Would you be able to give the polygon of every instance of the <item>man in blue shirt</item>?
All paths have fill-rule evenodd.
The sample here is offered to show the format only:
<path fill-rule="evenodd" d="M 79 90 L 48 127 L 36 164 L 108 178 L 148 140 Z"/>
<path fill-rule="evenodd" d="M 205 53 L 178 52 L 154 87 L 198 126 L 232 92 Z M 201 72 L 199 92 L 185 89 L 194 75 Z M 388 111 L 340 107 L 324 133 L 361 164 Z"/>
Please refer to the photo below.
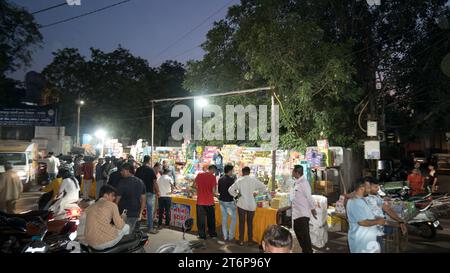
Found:
<path fill-rule="evenodd" d="M 393 220 L 398 222 L 403 234 L 407 234 L 407 228 L 403 220 L 397 213 L 392 210 L 389 204 L 382 199 L 378 193 L 380 189 L 379 182 L 375 179 L 371 177 L 366 177 L 365 181 L 370 183 L 369 195 L 365 198 L 370 208 L 376 217 L 378 217 L 386 219 L 386 214 Z M 377 226 L 378 230 L 378 241 L 381 246 L 381 252 L 384 252 L 384 235 L 389 234 L 393 232 L 393 228 L 389 226 Z"/>
<path fill-rule="evenodd" d="M 364 197 L 369 191 L 363 180 L 357 182 L 355 190 L 354 197 L 347 202 L 347 214 L 349 225 L 348 239 L 350 251 L 352 253 L 380 253 L 380 246 L 377 240 L 378 230 L 377 225 L 383 226 L 387 223 L 384 218 L 377 218 L 372 211 Z"/>

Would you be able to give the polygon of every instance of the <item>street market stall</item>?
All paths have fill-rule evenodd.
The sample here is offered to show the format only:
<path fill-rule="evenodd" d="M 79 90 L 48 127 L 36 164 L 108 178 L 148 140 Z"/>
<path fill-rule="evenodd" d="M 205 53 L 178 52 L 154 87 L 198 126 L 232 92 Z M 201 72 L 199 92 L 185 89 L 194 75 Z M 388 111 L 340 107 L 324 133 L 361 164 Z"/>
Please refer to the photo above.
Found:
<path fill-rule="evenodd" d="M 176 227 L 181 227 L 184 221 L 189 218 L 193 218 L 195 222 L 192 231 L 197 231 L 196 220 L 196 199 L 192 198 L 188 198 L 183 196 L 173 195 L 172 200 L 171 218 L 170 225 Z M 264 208 L 258 207 L 255 212 L 253 228 L 253 238 L 255 242 L 260 243 L 262 239 L 265 228 L 270 225 L 280 223 L 280 216 L 284 209 Z M 216 231 L 221 231 L 221 214 L 219 202 L 216 200 L 215 207 Z M 239 231 L 238 227 L 239 223 L 239 219 L 237 218 L 236 232 L 235 239 L 239 239 Z M 247 240 L 247 227 L 245 233 L 245 240 Z"/>
<path fill-rule="evenodd" d="M 264 148 L 233 145 L 225 145 L 221 147 L 213 146 L 200 146 L 185 142 L 181 147 L 156 147 L 153 156 L 153 162 L 160 162 L 167 159 L 170 165 L 178 165 L 176 176 L 177 189 L 172 196 L 172 209 L 170 225 L 180 227 L 185 220 L 190 217 L 195 220 L 193 232 L 197 230 L 196 223 L 196 190 L 192 185 L 198 173 L 205 171 L 210 164 L 216 164 L 216 158 L 220 153 L 222 165 L 231 164 L 235 167 L 234 172 L 237 176 L 241 176 L 241 169 L 245 166 L 251 167 L 251 175 L 256 177 L 267 186 L 267 190 L 254 197 L 257 205 L 253 226 L 254 230 L 254 240 L 259 243 L 267 225 L 283 223 L 284 215 L 290 216 L 290 192 L 293 186 L 292 171 L 294 165 L 302 165 L 307 179 L 310 183 L 314 194 L 330 195 L 339 191 L 339 181 L 335 182 L 327 181 L 327 175 L 319 172 L 327 169 L 342 161 L 339 157 L 342 153 L 334 152 L 334 147 L 326 149 L 315 147 L 309 147 L 306 153 L 292 150 L 276 150 L 276 167 L 275 178 L 272 179 L 272 151 Z M 217 232 L 221 230 L 221 213 L 218 200 L 215 207 Z M 151 154 L 147 147 L 143 152 Z M 236 238 L 238 238 L 238 228 L 236 228 Z M 271 185 L 274 179 L 275 187 Z"/>
<path fill-rule="evenodd" d="M 235 167 L 235 172 L 239 177 L 241 170 L 244 166 L 248 166 L 252 169 L 252 174 L 268 186 L 267 190 L 254 197 L 258 207 L 257 208 L 255 214 L 253 226 L 254 239 L 258 244 L 261 241 L 265 228 L 272 224 L 281 224 L 282 220 L 282 215 L 290 208 L 289 195 L 290 185 L 288 181 L 290 170 L 290 165 L 285 161 L 289 159 L 288 151 L 280 151 L 277 165 L 280 173 L 284 172 L 284 176 L 280 174 L 277 178 L 277 185 L 280 185 L 275 192 L 268 191 L 271 187 L 271 151 L 258 148 L 240 147 L 236 145 L 226 145 L 222 147 L 208 146 L 204 147 L 198 146 L 187 145 L 181 148 L 181 152 L 185 157 L 185 161 L 182 168 L 177 170 L 176 179 L 177 188 L 172 197 L 172 204 L 170 225 L 176 227 L 181 227 L 182 223 L 188 218 L 193 218 L 195 222 L 193 231 L 197 231 L 196 220 L 196 189 L 192 186 L 197 174 L 206 170 L 207 166 L 211 164 L 215 164 L 215 156 L 220 152 L 223 157 L 223 164 L 233 164 Z M 156 147 L 153 155 L 155 161 L 161 161 L 163 157 L 169 159 L 169 164 L 173 164 L 174 160 L 170 161 L 170 152 L 173 148 Z M 216 198 L 215 213 L 217 231 L 221 231 L 221 212 L 218 200 Z M 239 236 L 238 227 L 238 220 L 237 218 L 236 235 L 236 240 Z M 169 154 L 161 153 L 169 151 Z M 247 233 L 244 234 L 246 239 Z"/>

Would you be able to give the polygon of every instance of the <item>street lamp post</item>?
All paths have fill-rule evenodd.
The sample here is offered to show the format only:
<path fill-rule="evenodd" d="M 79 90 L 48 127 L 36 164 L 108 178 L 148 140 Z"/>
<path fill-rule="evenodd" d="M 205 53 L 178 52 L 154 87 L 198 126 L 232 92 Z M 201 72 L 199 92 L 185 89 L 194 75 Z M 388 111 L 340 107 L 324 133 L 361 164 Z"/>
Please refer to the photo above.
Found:
<path fill-rule="evenodd" d="M 84 101 L 79 99 L 76 101 L 77 107 L 77 145 L 79 148 L 80 144 L 80 118 L 81 106 L 84 105 Z"/>

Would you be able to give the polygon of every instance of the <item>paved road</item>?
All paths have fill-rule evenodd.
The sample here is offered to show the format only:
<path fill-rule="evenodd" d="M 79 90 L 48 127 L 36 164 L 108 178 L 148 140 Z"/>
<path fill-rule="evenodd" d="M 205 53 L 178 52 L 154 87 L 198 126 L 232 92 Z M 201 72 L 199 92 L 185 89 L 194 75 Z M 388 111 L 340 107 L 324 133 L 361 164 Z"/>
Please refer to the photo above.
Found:
<path fill-rule="evenodd" d="M 207 238 L 209 239 L 200 241 L 204 243 L 204 247 L 194 250 L 194 253 L 259 253 L 259 247 L 255 245 L 251 246 L 240 246 L 235 243 L 226 243 L 219 239 L 221 238 Z M 145 249 L 147 253 L 154 253 L 161 246 L 165 244 L 174 243 L 178 242 L 183 241 L 182 233 L 178 230 L 170 228 L 172 229 L 164 229 L 160 230 L 158 234 L 149 234 L 149 244 Z M 186 234 L 185 239 L 188 241 L 192 241 L 197 240 L 196 234 Z"/>

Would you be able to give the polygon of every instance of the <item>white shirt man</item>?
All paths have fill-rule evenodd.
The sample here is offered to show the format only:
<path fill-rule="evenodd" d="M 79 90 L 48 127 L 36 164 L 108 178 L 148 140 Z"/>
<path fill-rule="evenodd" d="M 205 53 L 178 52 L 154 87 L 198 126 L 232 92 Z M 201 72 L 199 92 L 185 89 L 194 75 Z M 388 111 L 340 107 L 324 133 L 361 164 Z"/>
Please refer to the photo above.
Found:
<path fill-rule="evenodd" d="M 315 204 L 314 200 L 311 194 L 311 188 L 307 180 L 303 174 L 303 167 L 300 165 L 296 165 L 293 170 L 292 175 L 295 179 L 295 184 L 291 193 L 292 209 L 292 215 L 294 230 L 295 232 L 303 253 L 313 253 L 309 230 L 309 222 L 310 216 L 316 217 Z"/>
<path fill-rule="evenodd" d="M 163 174 L 157 181 L 160 193 L 160 197 L 171 197 L 171 195 L 174 183 L 172 177 L 167 174 Z"/>
<path fill-rule="evenodd" d="M 292 205 L 292 217 L 294 220 L 301 217 L 305 217 L 310 218 L 311 214 L 311 210 L 315 209 L 315 203 L 311 193 L 311 189 L 310 185 L 304 176 L 302 176 L 294 181 L 295 183 L 291 193 Z"/>
<path fill-rule="evenodd" d="M 174 186 L 174 182 L 170 174 L 168 169 L 165 169 L 163 175 L 157 180 L 157 184 L 159 188 L 160 196 L 158 200 L 159 206 L 159 212 L 158 225 L 160 229 L 162 227 L 163 215 L 163 211 L 165 216 L 165 225 L 168 226 L 170 225 L 170 220 L 171 198 L 171 194 L 173 190 Z"/>
<path fill-rule="evenodd" d="M 237 196 L 236 189 L 240 195 L 237 202 L 237 207 L 238 207 L 247 211 L 256 211 L 256 202 L 254 196 L 254 191 L 262 191 L 266 189 L 266 185 L 261 182 L 257 178 L 246 175 L 237 179 L 235 183 L 229 188 L 229 193 L 233 196 Z"/>
<path fill-rule="evenodd" d="M 58 158 L 56 158 L 52 153 L 49 158 L 46 159 L 47 168 L 47 172 L 49 175 L 49 177 L 50 181 L 51 181 L 56 178 L 56 174 L 58 173 L 58 169 L 60 165 L 60 162 Z"/>
<path fill-rule="evenodd" d="M 245 222 L 247 222 L 248 241 L 252 243 L 253 239 L 253 229 L 252 231 L 253 218 L 255 214 L 256 208 L 256 202 L 253 194 L 257 191 L 262 191 L 266 189 L 266 185 L 265 185 L 257 179 L 249 176 L 250 172 L 250 168 L 245 166 L 242 170 L 243 176 L 238 179 L 228 190 L 230 194 L 235 197 L 240 194 L 237 202 L 239 221 L 239 243 L 242 247 L 244 239 Z"/>

